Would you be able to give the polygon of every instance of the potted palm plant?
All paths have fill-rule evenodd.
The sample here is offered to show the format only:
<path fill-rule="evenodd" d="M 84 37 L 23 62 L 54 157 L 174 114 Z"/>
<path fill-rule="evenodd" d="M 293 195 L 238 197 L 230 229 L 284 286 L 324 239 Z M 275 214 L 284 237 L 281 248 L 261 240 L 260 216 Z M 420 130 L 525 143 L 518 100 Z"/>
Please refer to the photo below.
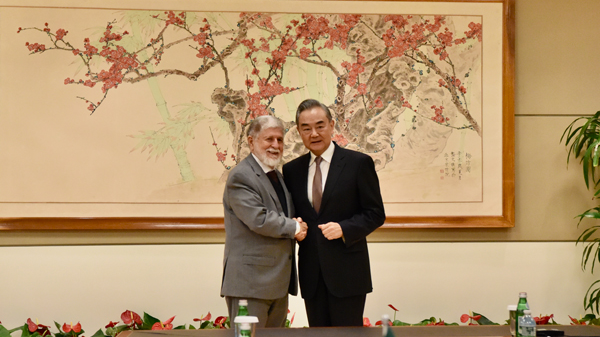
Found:
<path fill-rule="evenodd" d="M 592 116 L 578 117 L 566 128 L 561 137 L 561 142 L 565 141 L 565 145 L 568 149 L 567 164 L 569 161 L 570 157 L 579 158 L 583 168 L 583 176 L 587 188 L 593 187 L 594 193 L 594 198 L 600 196 L 600 172 L 599 168 L 600 154 L 600 110 Z M 583 270 L 589 267 L 593 275 L 595 263 L 600 261 L 600 237 L 595 233 L 600 228 L 600 224 L 588 226 L 577 239 L 577 244 L 582 243 L 584 247 L 581 264 Z M 590 310 L 594 313 L 598 314 L 600 305 L 600 279 L 593 282 L 588 289 L 584 298 L 584 308 Z M 600 206 L 596 206 L 578 215 L 579 218 L 578 227 L 584 218 L 600 219 Z M 582 120 L 584 125 L 580 125 Z"/>

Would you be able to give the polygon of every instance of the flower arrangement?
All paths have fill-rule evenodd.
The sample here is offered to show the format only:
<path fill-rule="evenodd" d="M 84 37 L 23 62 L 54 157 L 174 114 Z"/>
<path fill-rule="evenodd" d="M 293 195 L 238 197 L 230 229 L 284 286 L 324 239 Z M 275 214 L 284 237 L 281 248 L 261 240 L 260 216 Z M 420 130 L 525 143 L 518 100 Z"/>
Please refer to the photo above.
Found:
<path fill-rule="evenodd" d="M 230 327 L 229 317 L 219 316 L 213 320 L 210 312 L 205 316 L 193 319 L 197 326 L 193 324 L 174 326 L 173 323 L 175 316 L 163 321 L 144 312 L 143 317 L 133 311 L 127 310 L 120 315 L 121 321 L 115 322 L 111 321 L 106 325 L 104 330 L 99 329 L 90 337 L 116 337 L 121 331 L 140 330 L 209 329 L 226 329 Z M 80 323 L 74 324 L 63 323 L 63 325 L 54 322 L 58 332 L 52 332 L 48 326 L 28 318 L 25 324 L 9 330 L 0 323 L 0 337 L 11 337 L 14 332 L 21 331 L 21 337 L 80 337 L 84 332 Z M 413 324 L 396 319 L 396 314 L 399 310 L 390 304 L 388 305 L 394 312 L 393 319 L 387 323 L 391 326 L 426 326 L 459 325 L 459 323 L 449 323 L 440 318 L 430 317 Z M 460 322 L 469 325 L 501 325 L 492 321 L 482 314 L 475 312 L 461 315 Z M 569 316 L 571 325 L 600 325 L 600 318 L 591 313 L 579 319 Z M 537 325 L 559 325 L 554 319 L 554 314 L 534 317 Z M 381 320 L 372 325 L 369 318 L 365 317 L 362 324 L 367 327 L 383 325 Z M 286 327 L 291 327 L 295 316 L 295 312 L 290 319 L 286 320 Z"/>
<path fill-rule="evenodd" d="M 129 310 L 125 310 L 121 315 L 122 325 L 119 321 L 115 322 L 111 321 L 105 326 L 105 330 L 99 329 L 91 337 L 114 337 L 123 331 L 132 330 L 162 330 L 185 329 L 220 329 L 229 328 L 230 325 L 229 318 L 225 316 L 219 316 L 212 321 L 212 316 L 210 312 L 205 316 L 192 319 L 196 322 L 200 322 L 197 327 L 192 324 L 176 326 L 173 325 L 174 316 L 164 321 L 162 321 L 144 312 L 143 318 L 138 314 Z M 58 322 L 54 322 L 58 332 L 54 333 L 50 330 L 50 326 L 37 323 L 28 318 L 25 324 L 10 330 L 6 329 L 0 321 L 0 337 L 11 337 L 14 332 L 21 331 L 21 337 L 78 337 L 85 332 L 80 323 L 74 325 L 65 323 L 61 326 Z"/>

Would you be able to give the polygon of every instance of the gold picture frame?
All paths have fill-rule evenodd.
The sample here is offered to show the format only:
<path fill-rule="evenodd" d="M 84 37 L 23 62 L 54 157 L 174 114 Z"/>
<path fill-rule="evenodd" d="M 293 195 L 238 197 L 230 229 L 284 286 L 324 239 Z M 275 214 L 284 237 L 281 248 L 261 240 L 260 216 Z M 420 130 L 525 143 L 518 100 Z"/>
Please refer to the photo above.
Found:
<path fill-rule="evenodd" d="M 155 90 L 148 91 L 146 87 L 135 91 L 130 89 L 118 90 L 119 84 L 123 87 L 135 82 L 146 81 L 149 76 L 142 76 L 128 83 L 95 79 L 98 85 L 95 89 L 97 101 L 70 91 L 72 87 L 78 90 L 94 86 L 93 81 L 86 82 L 86 71 L 97 65 L 91 61 L 82 61 L 87 53 L 92 56 L 94 44 L 81 38 L 93 34 L 105 38 L 102 43 L 107 44 L 111 34 L 120 34 L 123 39 L 140 33 L 134 29 L 149 30 L 146 22 L 137 22 L 138 26 L 134 27 L 124 25 L 117 19 L 127 15 L 129 11 L 153 11 L 156 16 L 148 15 L 147 18 L 156 20 L 163 25 L 177 26 L 178 22 L 185 28 L 187 24 L 177 20 L 178 16 L 184 18 L 183 12 L 197 13 L 234 12 L 238 17 L 241 12 L 254 12 L 272 13 L 261 18 L 255 18 L 267 27 L 272 19 L 276 24 L 286 21 L 293 22 L 300 13 L 323 13 L 313 17 L 316 23 L 319 16 L 339 14 L 348 15 L 379 16 L 369 28 L 375 34 L 375 24 L 384 33 L 381 22 L 392 22 L 393 18 L 382 19 L 390 13 L 401 15 L 412 15 L 410 23 L 416 22 L 416 16 L 421 16 L 423 24 L 436 25 L 435 17 L 449 17 L 446 26 L 452 29 L 435 33 L 437 41 L 450 31 L 454 33 L 455 41 L 446 42 L 447 51 L 453 56 L 450 48 L 461 43 L 460 39 L 466 37 L 474 40 L 471 49 L 481 49 L 476 56 L 468 55 L 477 61 L 473 64 L 454 60 L 452 65 L 479 69 L 464 71 L 472 77 L 462 79 L 466 86 L 467 81 L 472 84 L 476 94 L 461 101 L 462 97 L 453 102 L 458 105 L 468 102 L 478 110 L 479 121 L 476 116 L 473 122 L 464 122 L 459 114 L 455 114 L 462 124 L 453 124 L 444 111 L 438 109 L 435 115 L 412 114 L 412 119 L 397 117 L 396 121 L 413 127 L 422 120 L 434 120 L 439 128 L 453 129 L 454 134 L 462 133 L 462 138 L 454 140 L 458 146 L 436 153 L 435 165 L 426 170 L 432 171 L 428 177 L 437 175 L 437 180 L 431 184 L 448 184 L 444 195 L 431 197 L 431 191 L 420 193 L 419 197 L 413 197 L 412 194 L 401 192 L 403 184 L 395 185 L 389 181 L 397 179 L 405 183 L 411 179 L 411 172 L 423 170 L 411 166 L 411 171 L 400 171 L 389 166 L 386 171 L 380 171 L 381 184 L 388 216 L 384 228 L 463 228 L 486 227 L 493 228 L 514 226 L 514 193 L 514 53 L 515 49 L 514 34 L 514 0 L 482 1 L 469 0 L 409 1 L 398 0 L 384 1 L 308 1 L 272 0 L 253 5 L 245 1 L 218 1 L 201 4 L 190 4 L 184 1 L 177 0 L 151 6 L 139 0 L 111 1 L 91 1 L 82 6 L 78 1 L 66 0 L 56 6 L 33 0 L 14 2 L 3 0 L 0 6 L 0 17 L 4 23 L 0 28 L 0 40 L 4 41 L 0 47 L 0 64 L 4 65 L 0 70 L 0 87 L 5 94 L 0 97 L 0 101 L 6 109 L 0 115 L 4 115 L 5 139 L 0 139 L 6 145 L 0 151 L 5 166 L 9 166 L 13 162 L 17 163 L 14 168 L 0 169 L 0 189 L 7 191 L 4 195 L 0 192 L 0 230 L 26 231 L 31 230 L 110 230 L 219 229 L 223 228 L 223 217 L 219 216 L 220 198 L 222 191 L 223 177 L 213 176 L 213 181 L 220 180 L 208 189 L 203 189 L 206 183 L 198 182 L 182 197 L 176 189 L 183 185 L 182 181 L 173 179 L 171 186 L 151 195 L 146 199 L 138 201 L 134 189 L 128 187 L 115 198 L 108 186 L 103 193 L 104 185 L 114 184 L 113 189 L 123 185 L 117 181 L 113 182 L 110 178 L 118 175 L 120 171 L 106 172 L 110 167 L 119 166 L 120 162 L 112 158 L 107 148 L 85 148 L 81 145 L 76 144 L 69 148 L 69 153 L 81 151 L 82 157 L 69 159 L 68 171 L 59 171 L 65 168 L 53 160 L 61 160 L 61 155 L 52 154 L 45 141 L 61 138 L 67 128 L 77 136 L 86 137 L 90 136 L 89 144 L 104 143 L 106 135 L 90 135 L 90 130 L 98 130 L 97 126 L 92 124 L 88 115 L 84 113 L 70 113 L 74 111 L 88 110 L 94 117 L 100 115 L 96 120 L 101 120 L 108 115 L 107 111 L 128 111 L 150 109 L 160 109 Z M 165 64 L 191 61 L 184 58 L 174 60 L 160 57 L 177 48 L 193 48 L 197 58 L 211 51 L 205 48 L 209 44 L 192 45 L 192 41 L 199 42 L 191 35 L 197 36 L 210 30 L 201 26 L 202 15 L 197 15 L 193 33 L 186 39 L 186 43 L 177 45 L 162 33 L 158 25 L 153 36 L 162 38 L 162 50 L 156 39 L 145 41 L 149 47 L 139 47 L 135 50 L 143 50 L 155 57 L 156 73 L 160 72 L 158 63 Z M 213 144 L 210 144 L 209 132 L 204 131 L 202 152 L 211 149 L 218 158 L 217 163 L 211 161 L 209 169 L 200 168 L 208 171 L 229 170 L 241 156 L 248 153 L 242 150 L 227 152 L 215 129 L 209 129 Z M 195 85 L 205 69 L 220 67 L 219 62 L 204 61 L 202 66 L 185 74 L 179 69 L 164 67 L 170 70 L 155 76 L 156 80 L 167 81 L 162 83 L 164 92 L 176 97 L 181 91 L 198 89 L 180 89 L 174 80 L 178 76 L 185 77 L 188 83 Z M 179 144 L 169 143 L 166 149 L 159 150 L 160 143 L 156 132 L 152 133 L 142 131 L 138 134 L 128 134 L 136 140 L 128 145 L 137 156 L 140 152 L 159 163 L 165 152 L 172 151 Z M 417 80 L 419 84 L 429 80 L 431 90 L 451 90 L 451 86 L 456 90 L 461 90 L 461 82 L 441 81 L 434 75 L 429 76 L 430 71 L 443 71 L 435 67 L 429 67 L 409 62 L 400 66 L 404 72 L 419 73 Z M 463 184 L 460 180 L 468 176 L 463 167 L 470 157 L 469 150 L 464 151 L 474 134 L 478 134 L 481 141 L 474 148 L 481 148 L 479 155 L 479 164 L 473 164 L 473 170 L 481 173 L 472 181 L 478 181 L 465 196 L 457 192 Z M 182 136 L 186 131 L 180 131 L 190 126 L 190 121 L 184 118 L 192 118 L 193 126 L 220 122 L 206 121 L 205 117 L 190 117 L 188 109 L 199 111 L 205 108 L 206 103 L 185 103 L 176 118 L 172 115 L 165 120 L 177 120 L 178 131 Z M 406 127 L 407 131 L 396 135 L 388 148 L 389 152 L 382 165 L 392 162 L 395 144 L 397 157 L 400 141 L 410 130 Z M 94 11 L 114 20 L 105 20 L 99 23 L 89 23 L 87 30 L 67 28 L 71 21 L 76 28 L 88 23 Z M 46 98 L 41 108 L 32 108 L 33 101 L 38 97 L 50 97 L 48 91 L 52 91 L 52 97 L 56 97 L 56 102 L 51 98 Z M 150 97 L 150 92 L 154 98 L 143 104 L 127 97 L 138 94 Z M 69 110 L 69 114 L 64 116 L 62 120 L 47 117 L 54 109 L 58 111 Z M 475 29 L 464 24 L 472 19 L 480 23 L 479 40 L 476 42 Z M 126 178 L 136 181 L 137 186 L 143 186 L 154 179 L 150 175 L 146 177 Z M 39 117 L 28 116 L 27 123 L 17 119 L 31 108 Z M 78 173 L 102 164 L 96 179 L 92 174 Z M 446 50 L 442 48 L 435 51 L 435 58 L 429 57 L 432 64 L 442 59 L 442 55 Z M 360 63 L 356 55 L 368 55 L 365 46 L 357 51 L 353 49 L 355 64 Z M 348 76 L 352 71 L 352 61 L 344 66 L 338 66 L 338 70 L 347 70 L 344 80 L 348 80 Z M 67 61 L 65 51 L 76 57 L 79 52 L 79 64 L 74 66 L 72 61 Z M 304 95 L 327 92 L 327 88 L 320 91 L 307 85 Z M 331 57 L 339 57 L 340 51 L 329 52 L 325 44 L 319 49 Z M 38 81 L 48 75 L 48 82 L 41 81 L 46 87 L 40 86 L 38 90 L 32 81 L 32 76 Z M 133 200 L 131 209 L 121 210 L 122 206 L 121 199 Z M 347 102 L 352 93 L 356 96 L 371 94 L 349 89 L 345 98 Z M 230 64 L 226 65 L 237 72 L 245 61 L 240 58 L 235 65 Z M 39 16 L 38 24 L 27 25 L 25 18 Z M 327 78 L 331 82 L 338 81 L 331 75 L 317 75 L 317 82 Z M 48 131 L 55 122 L 60 124 L 61 134 Z M 164 165 L 154 173 L 156 177 L 172 169 Z M 412 109 L 411 102 L 408 97 L 403 96 L 401 103 L 406 103 L 406 109 Z M 45 191 L 44 197 L 31 197 L 38 188 Z M 98 123 L 112 127 L 121 120 L 112 120 Z M 381 158 L 385 151 L 376 150 L 371 153 L 375 158 Z M 14 141 L 16 135 L 29 133 L 33 136 Z M 107 68 L 118 63 L 104 56 Z M 314 75 L 298 72 L 298 76 L 310 80 Z M 421 191 L 423 184 L 417 184 L 407 189 Z M 221 26 L 228 24 L 234 27 L 235 22 L 228 17 Z M 361 61 L 367 66 L 377 63 L 374 59 Z M 73 144 L 77 138 L 70 138 L 59 144 Z M 83 181 L 85 176 L 85 187 L 78 188 L 75 181 Z M 44 156 L 37 161 L 29 157 L 35 157 L 39 150 Z M 218 97 L 228 99 L 234 91 L 232 90 Z M 179 172 L 186 183 L 184 170 L 179 162 Z M 328 36 L 334 43 L 345 43 L 342 38 L 334 39 Z M 41 62 L 49 62 L 49 66 L 35 68 Z M 65 83 L 53 84 L 62 75 Z M 59 67 L 76 69 L 72 72 L 62 71 Z M 59 178 L 47 172 L 63 172 Z M 446 196 L 459 194 L 456 199 L 448 200 Z M 78 123 L 87 126 L 74 128 L 69 126 Z M 387 41 L 387 51 L 393 48 L 392 42 Z M 254 93 L 248 83 L 245 92 Z M 64 193 L 56 200 L 50 197 L 60 193 Z M 160 125 L 162 136 L 169 134 Z M 33 41 L 46 41 L 45 49 L 41 49 L 41 42 Z M 213 103 L 219 99 L 213 90 Z M 459 55 L 467 55 L 467 47 L 461 47 L 464 53 Z M 154 118 L 153 122 L 162 123 L 166 121 Z M 200 163 L 206 162 L 204 157 L 196 159 Z M 68 38 L 73 37 L 73 43 L 66 44 Z M 72 178 L 74 183 L 60 183 Z M 202 195 L 202 200 L 198 201 L 194 199 L 198 195 Z M 300 92 L 301 85 L 291 89 Z M 135 165 L 141 165 L 139 159 L 135 158 Z M 302 57 L 298 54 L 293 56 L 299 61 Z M 98 160 L 88 159 L 92 156 L 99 156 Z M 467 92 L 471 92 L 471 86 L 463 89 Z M 430 184 L 430 178 L 420 178 Z M 81 167 L 72 168 L 85 160 Z M 341 135 L 338 141 L 344 142 L 345 138 Z M 359 88 L 360 77 L 354 88 Z M 182 147 L 192 152 L 185 143 Z M 380 33 L 380 45 L 384 39 Z M 352 48 L 345 46 L 346 53 Z M 149 60 L 144 66 L 151 67 Z M 36 153 L 28 152 L 35 147 Z M 99 55 L 103 49 L 94 51 Z M 221 105 L 219 112 L 223 113 L 224 109 Z M 229 83 L 222 88 L 229 89 Z M 296 29 L 290 25 L 289 31 Z M 212 55 L 213 61 L 219 58 Z M 99 93 L 101 84 L 104 89 Z M 47 17 L 47 22 L 40 21 Z M 342 22 L 338 27 L 345 27 Z M 415 95 L 415 100 L 422 96 Z M 63 184 L 67 191 L 62 191 Z M 302 22 L 293 24 L 301 26 Z M 347 16 L 348 22 L 353 20 Z M 455 22 L 450 20 L 456 16 Z M 169 107 L 174 109 L 175 103 Z M 256 47 L 261 47 L 257 41 Z M 54 166 L 57 171 L 51 171 Z M 407 88 L 403 93 L 407 95 Z M 223 61 L 222 68 L 226 67 Z M 144 71 L 139 70 L 138 75 Z M 186 142 L 193 138 L 187 138 Z M 243 136 L 240 140 L 243 144 Z M 162 198 L 167 202 L 161 202 Z"/>

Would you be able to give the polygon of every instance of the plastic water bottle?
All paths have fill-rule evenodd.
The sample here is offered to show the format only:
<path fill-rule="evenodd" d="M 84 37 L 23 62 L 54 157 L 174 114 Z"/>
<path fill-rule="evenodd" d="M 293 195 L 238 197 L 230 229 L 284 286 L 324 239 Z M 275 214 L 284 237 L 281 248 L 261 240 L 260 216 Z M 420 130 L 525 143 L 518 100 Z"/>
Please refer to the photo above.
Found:
<path fill-rule="evenodd" d="M 249 314 L 247 306 L 248 306 L 248 301 L 245 299 L 240 299 L 238 303 L 238 307 L 239 305 L 237 316 L 248 316 Z"/>
<path fill-rule="evenodd" d="M 522 337 L 520 333 L 519 324 L 520 326 L 520 317 L 524 316 L 524 311 L 530 309 L 527 300 L 527 293 L 525 292 L 520 292 L 519 295 L 519 301 L 517 305 L 516 317 L 515 322 L 515 326 L 516 336 L 518 337 Z"/>
<path fill-rule="evenodd" d="M 390 320 L 389 315 L 385 314 L 384 314 L 381 321 L 382 323 L 382 336 L 384 337 L 388 337 L 388 336 L 390 333 L 389 324 Z M 393 334 L 390 335 L 393 336 Z"/>
<path fill-rule="evenodd" d="M 250 323 L 241 323 L 241 327 L 239 336 L 242 337 L 250 337 L 252 336 L 252 332 Z"/>
<path fill-rule="evenodd" d="M 524 310 L 524 315 L 520 317 L 519 316 L 519 321 L 518 325 L 519 329 L 519 335 L 523 337 L 535 337 L 536 335 L 536 324 L 534 319 L 532 318 L 530 310 Z"/>

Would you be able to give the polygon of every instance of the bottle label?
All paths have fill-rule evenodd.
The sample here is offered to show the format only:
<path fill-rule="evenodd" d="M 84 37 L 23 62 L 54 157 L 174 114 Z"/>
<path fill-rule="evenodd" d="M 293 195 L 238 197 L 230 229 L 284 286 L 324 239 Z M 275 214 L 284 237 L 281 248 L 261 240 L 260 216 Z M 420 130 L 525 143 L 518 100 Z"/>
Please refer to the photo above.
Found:
<path fill-rule="evenodd" d="M 518 330 L 519 328 L 519 335 L 523 337 L 535 337 L 536 335 L 536 328 L 535 326 L 523 325 L 519 325 Z"/>

